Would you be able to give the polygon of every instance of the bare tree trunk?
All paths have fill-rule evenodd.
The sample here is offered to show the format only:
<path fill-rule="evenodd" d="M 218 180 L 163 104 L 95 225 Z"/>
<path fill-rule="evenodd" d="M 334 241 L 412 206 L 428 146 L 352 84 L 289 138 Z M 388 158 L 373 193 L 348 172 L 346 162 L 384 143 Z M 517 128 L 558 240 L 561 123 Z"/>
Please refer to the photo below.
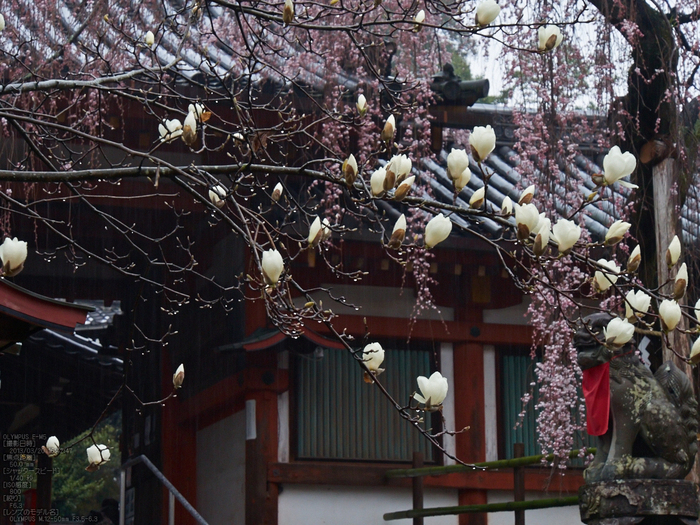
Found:
<path fill-rule="evenodd" d="M 678 209 L 680 209 L 678 192 L 672 192 L 673 182 L 678 180 L 678 163 L 676 159 L 668 158 L 653 168 L 653 186 L 656 250 L 656 258 L 659 286 L 663 285 L 670 278 L 674 278 L 677 271 L 676 267 L 669 269 L 666 260 L 666 251 L 674 235 L 680 234 L 680 225 Z M 688 336 L 676 330 L 669 334 L 669 339 L 674 351 L 683 356 L 688 356 L 690 352 L 690 346 Z M 672 360 L 693 382 L 693 376 L 690 365 L 681 359 L 669 348 L 664 343 L 663 350 L 663 361 Z M 696 456 L 695 466 L 687 478 L 696 483 L 700 480 L 700 464 Z M 665 293 L 671 293 L 674 284 L 670 283 L 663 286 L 660 290 Z M 685 329 L 688 325 L 683 317 L 678 327 Z M 680 305 L 685 303 L 685 297 L 679 300 Z"/>

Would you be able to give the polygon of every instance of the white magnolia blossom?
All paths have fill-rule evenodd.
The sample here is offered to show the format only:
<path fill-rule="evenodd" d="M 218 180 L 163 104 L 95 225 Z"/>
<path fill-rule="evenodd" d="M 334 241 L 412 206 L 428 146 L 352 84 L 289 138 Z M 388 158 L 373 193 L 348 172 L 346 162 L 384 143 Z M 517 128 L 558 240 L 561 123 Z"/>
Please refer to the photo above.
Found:
<path fill-rule="evenodd" d="M 196 142 L 197 134 L 196 136 L 197 128 L 197 118 L 195 112 L 188 112 L 183 124 L 182 134 L 182 138 L 185 143 L 190 146 Z"/>
<path fill-rule="evenodd" d="M 700 361 L 700 338 L 697 338 L 692 347 L 690 356 L 689 357 L 689 361 L 691 365 L 697 365 Z"/>
<path fill-rule="evenodd" d="M 294 4 L 292 0 L 285 0 L 283 11 L 283 22 L 287 25 L 293 22 L 295 13 L 294 8 Z"/>
<path fill-rule="evenodd" d="M 392 113 L 387 119 L 380 136 L 381 139 L 386 142 L 393 140 L 393 138 L 395 131 L 395 118 Z"/>
<path fill-rule="evenodd" d="M 627 222 L 621 220 L 617 220 L 610 226 L 606 234 L 605 239 L 605 244 L 610 246 L 619 243 L 630 228 L 631 224 Z"/>
<path fill-rule="evenodd" d="M 44 448 L 44 452 L 50 457 L 54 457 L 58 455 L 60 448 L 60 442 L 56 436 L 52 436 L 48 438 L 48 439 Z"/>
<path fill-rule="evenodd" d="M 672 240 L 667 249 L 666 256 L 666 261 L 668 266 L 672 266 L 676 264 L 679 259 L 681 252 L 681 244 L 679 238 L 675 234 Z"/>
<path fill-rule="evenodd" d="M 456 192 L 459 193 L 463 188 L 467 186 L 471 178 L 471 169 L 467 169 L 462 172 L 462 175 L 458 178 L 453 180 Z"/>
<path fill-rule="evenodd" d="M 641 261 L 641 250 L 638 244 L 633 250 L 630 255 L 628 259 L 627 266 L 627 271 L 631 273 L 635 272 L 639 268 Z"/>
<path fill-rule="evenodd" d="M 682 313 L 680 306 L 676 300 L 663 300 L 659 307 L 659 312 L 662 322 L 662 326 L 665 330 L 670 331 L 674 330 L 680 321 Z"/>
<path fill-rule="evenodd" d="M 403 199 L 407 195 L 411 188 L 415 180 L 415 176 L 410 176 L 401 182 L 396 190 L 394 195 L 394 199 L 399 201 Z"/>
<path fill-rule="evenodd" d="M 173 385 L 175 389 L 180 389 L 183 383 L 185 375 L 184 364 L 180 364 L 176 370 L 173 376 Z"/>
<path fill-rule="evenodd" d="M 272 200 L 276 202 L 278 202 L 282 195 L 284 190 L 284 188 L 280 181 L 278 182 L 273 189 L 273 191 L 271 195 Z"/>
<path fill-rule="evenodd" d="M 98 444 L 90 446 L 86 449 L 89 465 L 88 470 L 94 470 L 100 465 L 110 459 L 110 452 L 107 446 L 103 444 Z"/>
<path fill-rule="evenodd" d="M 476 23 L 480 26 L 487 26 L 497 18 L 500 13 L 501 9 L 495 0 L 485 0 L 478 5 L 476 11 Z"/>
<path fill-rule="evenodd" d="M 699 325 L 700 323 L 700 300 L 699 298 L 695 305 L 694 310 L 695 315 L 696 319 L 698 322 Z"/>
<path fill-rule="evenodd" d="M 422 8 L 416 15 L 414 18 L 414 23 L 416 24 L 414 28 L 415 31 L 420 31 L 421 27 L 421 25 L 425 20 L 426 17 L 425 12 Z"/>
<path fill-rule="evenodd" d="M 470 207 L 477 209 L 483 205 L 485 197 L 485 186 L 483 186 L 476 190 L 470 198 L 469 203 Z"/>
<path fill-rule="evenodd" d="M 262 272 L 266 283 L 271 286 L 276 286 L 280 276 L 284 269 L 284 265 L 283 258 L 277 249 L 270 249 L 262 253 Z"/>
<path fill-rule="evenodd" d="M 579 239 L 581 235 L 581 227 L 572 221 L 567 219 L 560 219 L 553 227 L 552 231 L 553 237 L 558 246 L 559 252 L 565 254 L 569 252 Z"/>
<path fill-rule="evenodd" d="M 154 45 L 155 39 L 153 32 L 149 30 L 145 35 L 144 39 L 147 46 L 150 47 Z"/>
<path fill-rule="evenodd" d="M 531 204 L 519 205 L 515 205 L 515 218 L 517 226 L 518 237 L 522 240 L 527 239 L 531 233 L 535 230 L 539 222 L 540 218 L 539 212 L 535 205 L 530 203 Z"/>
<path fill-rule="evenodd" d="M 372 194 L 374 197 L 380 196 L 385 192 L 384 183 L 387 175 L 385 167 L 380 167 L 371 175 L 370 182 L 370 186 Z"/>
<path fill-rule="evenodd" d="M 469 159 L 465 149 L 454 149 L 453 147 L 447 158 L 447 173 L 450 178 L 454 180 L 459 180 L 465 170 L 470 172 L 469 167 Z"/>
<path fill-rule="evenodd" d="M 415 393 L 413 396 L 418 402 L 424 404 L 427 410 L 431 410 L 435 409 L 441 405 L 446 397 L 448 390 L 448 383 L 446 378 L 441 375 L 441 373 L 436 371 L 428 378 L 421 376 L 417 377 L 417 381 L 421 394 Z"/>
<path fill-rule="evenodd" d="M 366 114 L 368 110 L 366 98 L 362 93 L 358 97 L 356 104 L 356 107 L 361 117 L 365 115 Z"/>
<path fill-rule="evenodd" d="M 203 104 L 199 103 L 195 103 L 193 104 L 189 104 L 188 109 L 188 113 L 194 114 L 197 120 L 201 121 L 202 120 L 202 116 L 205 112 L 205 108 Z"/>
<path fill-rule="evenodd" d="M 613 260 L 600 259 L 596 261 L 598 265 L 608 269 L 609 271 L 596 270 L 594 277 L 594 286 L 600 291 L 605 291 L 617 281 L 620 270 L 620 267 L 616 265 Z"/>
<path fill-rule="evenodd" d="M 174 119 L 170 120 L 166 119 L 158 127 L 161 142 L 169 142 L 174 140 L 182 135 L 182 123 L 178 119 Z"/>
<path fill-rule="evenodd" d="M 2 274 L 9 277 L 16 275 L 22 271 L 28 253 L 27 242 L 18 240 L 16 236 L 15 238 L 6 237 L 0 247 L 0 258 L 2 261 Z"/>
<path fill-rule="evenodd" d="M 4 17 L 1 13 L 0 16 L 0 31 L 2 31 L 4 30 L 6 26 Z"/>
<path fill-rule="evenodd" d="M 331 233 L 330 225 L 327 219 L 325 218 L 321 221 L 320 217 L 317 216 L 313 222 L 310 228 L 308 239 L 309 244 L 314 247 L 330 237 Z"/>
<path fill-rule="evenodd" d="M 411 173 L 412 167 L 412 161 L 404 153 L 399 155 L 394 155 L 386 166 L 386 171 L 393 173 L 394 177 L 393 179 L 395 184 L 401 183 Z"/>
<path fill-rule="evenodd" d="M 623 185 L 627 187 L 632 187 L 636 188 L 638 186 L 620 180 L 632 173 L 636 167 L 636 159 L 632 153 L 628 152 L 622 153 L 618 146 L 615 146 L 610 149 L 608 154 L 604 158 L 603 163 L 605 184 L 611 185 L 619 181 Z"/>
<path fill-rule="evenodd" d="M 495 132 L 490 125 L 484 127 L 480 126 L 475 127 L 471 133 L 470 132 L 469 141 L 472 155 L 477 162 L 483 162 L 494 149 L 496 140 Z"/>
<path fill-rule="evenodd" d="M 225 200 L 227 191 L 222 185 L 217 185 L 208 191 L 208 195 L 210 200 L 216 207 L 221 208 L 225 205 Z"/>
<path fill-rule="evenodd" d="M 640 290 L 637 291 L 631 290 L 625 296 L 625 318 L 635 320 L 644 316 L 649 310 L 651 303 L 651 296 Z"/>
<path fill-rule="evenodd" d="M 543 52 L 551 50 L 559 46 L 563 40 L 563 36 L 558 26 L 554 25 L 547 25 L 539 27 L 538 31 L 538 49 Z"/>
<path fill-rule="evenodd" d="M 380 343 L 374 342 L 365 346 L 363 352 L 363 362 L 371 372 L 378 372 L 380 369 L 380 365 L 384 362 L 385 352 Z"/>
<path fill-rule="evenodd" d="M 450 234 L 452 227 L 452 221 L 441 213 L 431 219 L 426 226 L 425 233 L 425 246 L 428 250 L 446 239 Z"/>
<path fill-rule="evenodd" d="M 530 185 L 523 191 L 517 203 L 521 205 L 531 203 L 533 199 L 535 191 L 535 185 Z"/>
<path fill-rule="evenodd" d="M 506 196 L 503 200 L 502 202 L 501 209 L 501 214 L 504 215 L 508 215 L 512 214 L 513 208 L 513 203 L 510 197 Z"/>
<path fill-rule="evenodd" d="M 634 336 L 634 325 L 628 322 L 627 320 L 616 317 L 610 321 L 608 325 L 603 329 L 606 344 L 617 346 L 621 346 L 627 343 Z"/>

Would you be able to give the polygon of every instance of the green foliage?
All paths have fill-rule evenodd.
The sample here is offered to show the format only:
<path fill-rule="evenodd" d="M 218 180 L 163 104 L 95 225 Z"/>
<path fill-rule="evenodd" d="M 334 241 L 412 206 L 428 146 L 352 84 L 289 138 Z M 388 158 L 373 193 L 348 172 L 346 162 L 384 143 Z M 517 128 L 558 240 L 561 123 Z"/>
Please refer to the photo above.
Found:
<path fill-rule="evenodd" d="M 472 80 L 472 76 L 469 64 L 466 61 L 462 55 L 458 50 L 453 50 L 451 54 L 451 58 L 452 64 L 454 68 L 454 73 L 458 76 L 463 80 Z"/>
<path fill-rule="evenodd" d="M 103 499 L 110 498 L 119 499 L 119 480 L 117 470 L 119 466 L 118 446 L 121 429 L 121 412 L 117 412 L 102 422 L 93 435 L 95 443 L 104 444 L 110 449 L 111 459 L 94 472 L 89 472 L 84 469 L 88 466 L 86 450 L 94 442 L 89 438 L 53 459 L 54 474 L 52 480 L 53 493 L 52 498 L 54 508 L 58 509 L 61 516 L 65 517 L 75 515 L 87 516 L 90 510 L 100 510 Z M 72 443 L 86 436 L 89 432 L 86 431 L 65 443 Z"/>

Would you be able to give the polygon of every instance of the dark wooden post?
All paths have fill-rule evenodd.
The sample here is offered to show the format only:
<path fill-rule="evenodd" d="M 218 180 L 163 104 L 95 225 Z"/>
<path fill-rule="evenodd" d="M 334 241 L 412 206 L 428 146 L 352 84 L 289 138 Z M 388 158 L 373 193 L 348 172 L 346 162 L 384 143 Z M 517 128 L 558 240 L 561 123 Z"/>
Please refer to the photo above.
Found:
<path fill-rule="evenodd" d="M 42 523 L 48 523 L 51 521 L 49 513 L 51 506 L 51 493 L 52 471 L 52 459 L 47 455 L 42 452 L 38 452 L 38 459 L 37 486 L 37 505 L 38 517 L 37 522 Z"/>
<path fill-rule="evenodd" d="M 413 502 L 413 509 L 416 510 L 423 509 L 423 476 L 417 476 L 412 478 Z M 423 453 L 414 450 L 413 455 L 413 468 L 422 468 L 424 463 Z M 423 525 L 424 521 L 423 517 L 413 517 L 413 525 Z"/>
<path fill-rule="evenodd" d="M 524 501 L 525 499 L 524 467 L 520 466 L 521 467 L 514 467 L 514 502 Z M 513 448 L 513 458 L 519 458 L 524 457 L 524 443 L 514 443 Z M 525 525 L 525 510 L 515 510 L 515 525 Z"/>

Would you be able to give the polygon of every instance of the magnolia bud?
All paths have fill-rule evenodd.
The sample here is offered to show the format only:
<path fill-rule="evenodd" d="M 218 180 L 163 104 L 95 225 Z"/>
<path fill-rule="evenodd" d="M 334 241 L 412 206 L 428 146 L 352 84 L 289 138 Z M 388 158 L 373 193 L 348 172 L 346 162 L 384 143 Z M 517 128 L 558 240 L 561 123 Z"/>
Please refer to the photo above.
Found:
<path fill-rule="evenodd" d="M 185 372 L 184 369 L 184 364 L 180 364 L 173 376 L 173 385 L 175 389 L 180 389 L 184 381 Z"/>
<path fill-rule="evenodd" d="M 692 347 L 690 356 L 689 361 L 691 365 L 697 365 L 700 361 L 700 337 L 694 343 Z"/>
<path fill-rule="evenodd" d="M 629 273 L 633 273 L 639 268 L 641 261 L 641 254 L 640 247 L 638 244 L 633 250 L 629 257 L 627 265 L 627 270 Z"/>
<path fill-rule="evenodd" d="M 403 200 L 411 188 L 415 179 L 415 176 L 412 176 L 405 179 L 399 186 L 396 190 L 394 197 L 395 200 L 399 201 Z"/>
<path fill-rule="evenodd" d="M 189 146 L 193 146 L 196 142 L 197 138 L 197 126 L 195 113 L 189 111 L 188 114 L 184 121 L 182 133 L 181 137 L 184 142 Z"/>
<path fill-rule="evenodd" d="M 501 212 L 502 215 L 508 215 L 512 214 L 513 207 L 513 203 L 510 197 L 506 196 L 502 201 Z"/>
<path fill-rule="evenodd" d="M 679 238 L 675 234 L 672 240 L 667 249 L 666 256 L 666 262 L 669 267 L 675 265 L 678 260 L 680 256 L 681 250 L 681 244 Z"/>
<path fill-rule="evenodd" d="M 353 186 L 357 177 L 358 171 L 358 167 L 354 155 L 351 154 L 347 160 L 343 162 L 342 169 L 343 173 L 346 183 L 349 188 Z"/>
<path fill-rule="evenodd" d="M 406 227 L 406 219 L 403 213 L 396 222 L 390 239 L 388 245 L 389 248 L 395 249 L 399 249 L 405 237 Z"/>
<path fill-rule="evenodd" d="M 356 103 L 356 107 L 360 116 L 361 117 L 362 117 L 367 113 L 368 109 L 366 98 L 363 94 L 360 94 Z"/>
<path fill-rule="evenodd" d="M 682 263 L 681 267 L 679 269 L 675 278 L 673 299 L 680 300 L 685 294 L 686 289 L 688 280 L 688 275 L 686 263 Z"/>
<path fill-rule="evenodd" d="M 294 19 L 294 4 L 292 0 L 285 0 L 283 12 L 283 21 L 285 25 L 291 24 Z"/>
<path fill-rule="evenodd" d="M 485 199 L 485 187 L 481 187 L 473 193 L 469 201 L 470 208 L 477 209 L 481 208 L 484 203 Z"/>
<path fill-rule="evenodd" d="M 544 254 L 548 245 L 550 235 L 551 227 L 551 220 L 546 218 L 542 220 L 538 226 L 538 230 L 536 235 L 534 244 L 533 249 L 534 254 L 539 257 Z"/>
<path fill-rule="evenodd" d="M 271 197 L 273 201 L 278 202 L 281 197 L 283 192 L 283 187 L 282 185 L 279 181 L 275 186 L 272 193 Z"/>
<path fill-rule="evenodd" d="M 394 136 L 395 130 L 395 119 L 393 115 L 390 115 L 387 120 L 383 129 L 382 130 L 380 137 L 384 142 L 388 142 L 392 141 Z"/>
<path fill-rule="evenodd" d="M 522 205 L 531 203 L 533 199 L 535 191 L 535 186 L 531 185 L 525 189 L 522 193 L 519 199 L 518 204 Z"/>
<path fill-rule="evenodd" d="M 615 245 L 620 242 L 629 229 L 631 225 L 630 223 L 624 221 L 618 220 L 613 223 L 606 234 L 605 239 L 605 244 L 609 246 Z"/>

